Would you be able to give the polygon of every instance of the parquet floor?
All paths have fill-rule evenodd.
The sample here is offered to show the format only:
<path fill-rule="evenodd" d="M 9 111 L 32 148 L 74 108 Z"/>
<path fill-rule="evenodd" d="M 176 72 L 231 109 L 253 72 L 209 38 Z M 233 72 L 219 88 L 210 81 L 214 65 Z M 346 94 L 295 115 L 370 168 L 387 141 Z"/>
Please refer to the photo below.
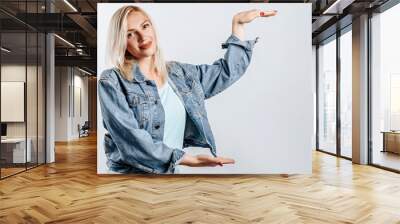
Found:
<path fill-rule="evenodd" d="M 8 168 L 1 168 L 1 173 L 2 177 L 6 177 L 19 172 L 26 170 L 25 167 L 21 167 L 13 168 L 15 167 L 10 168 L 6 167 Z"/>
<path fill-rule="evenodd" d="M 368 166 L 353 165 L 350 161 L 317 152 L 313 156 L 313 175 L 282 175 L 190 176 L 97 176 L 96 171 L 96 137 L 90 137 L 66 144 L 56 144 L 56 163 L 39 167 L 24 173 L 0 181 L 0 223 L 212 223 L 363 223 L 379 224 L 400 223 L 400 175 Z"/>

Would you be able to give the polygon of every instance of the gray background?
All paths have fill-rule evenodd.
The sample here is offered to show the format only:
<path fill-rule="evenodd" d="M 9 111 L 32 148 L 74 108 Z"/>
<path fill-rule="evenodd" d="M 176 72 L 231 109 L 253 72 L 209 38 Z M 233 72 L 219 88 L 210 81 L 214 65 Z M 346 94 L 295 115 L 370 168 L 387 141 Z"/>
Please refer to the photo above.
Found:
<path fill-rule="evenodd" d="M 151 15 L 155 23 L 166 60 L 173 60 L 195 64 L 210 64 L 224 55 L 225 51 L 221 49 L 221 44 L 230 36 L 232 16 L 238 12 L 256 8 L 265 10 L 274 9 L 278 10 L 278 15 L 271 18 L 258 18 L 246 26 L 246 39 L 260 38 L 254 49 L 251 63 L 245 75 L 229 89 L 206 101 L 208 116 L 217 143 L 217 153 L 221 156 L 230 157 L 236 159 L 236 164 L 212 168 L 194 168 L 179 166 L 180 173 L 215 173 L 232 174 L 311 173 L 314 125 L 314 78 L 312 74 L 311 15 L 311 4 L 224 3 L 165 4 L 149 3 L 136 3 Z M 104 3 L 98 5 L 98 74 L 109 66 L 106 61 L 105 49 L 109 19 L 116 10 L 126 4 Z M 105 164 L 106 160 L 102 143 L 104 134 L 100 106 L 98 106 L 98 173 L 109 173 Z M 209 153 L 209 149 L 189 148 L 184 150 L 191 154 Z"/>

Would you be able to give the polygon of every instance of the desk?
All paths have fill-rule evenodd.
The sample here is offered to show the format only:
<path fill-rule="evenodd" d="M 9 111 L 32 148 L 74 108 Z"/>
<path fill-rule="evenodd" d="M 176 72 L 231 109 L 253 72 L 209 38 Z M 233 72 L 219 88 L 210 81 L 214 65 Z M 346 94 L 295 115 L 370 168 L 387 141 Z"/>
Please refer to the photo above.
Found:
<path fill-rule="evenodd" d="M 31 148 L 32 142 L 30 138 L 27 138 L 27 142 L 26 153 L 25 152 L 25 138 L 7 138 L 5 139 L 1 139 L 1 159 L 6 161 L 4 162 L 7 163 L 20 163 L 31 162 Z"/>
<path fill-rule="evenodd" d="M 400 154 L 400 131 L 385 131 L 380 133 L 383 133 L 383 148 L 382 152 L 390 152 L 398 154 Z"/>

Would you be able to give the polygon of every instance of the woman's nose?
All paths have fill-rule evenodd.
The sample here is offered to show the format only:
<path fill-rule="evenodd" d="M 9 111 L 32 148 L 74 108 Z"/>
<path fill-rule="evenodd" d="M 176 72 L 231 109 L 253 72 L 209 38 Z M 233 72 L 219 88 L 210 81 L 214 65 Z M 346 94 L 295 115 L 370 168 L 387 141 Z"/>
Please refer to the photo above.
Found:
<path fill-rule="evenodd" d="M 143 33 L 140 31 L 136 31 L 137 38 L 139 42 L 142 42 L 143 40 Z"/>

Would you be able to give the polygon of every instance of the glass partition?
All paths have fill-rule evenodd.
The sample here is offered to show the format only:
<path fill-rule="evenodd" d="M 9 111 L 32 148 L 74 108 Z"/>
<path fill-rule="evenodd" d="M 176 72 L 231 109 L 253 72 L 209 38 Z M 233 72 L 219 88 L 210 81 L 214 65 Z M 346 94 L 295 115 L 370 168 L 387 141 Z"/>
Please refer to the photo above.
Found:
<path fill-rule="evenodd" d="M 0 66 L 0 88 L 1 92 L 0 103 L 1 138 L 0 151 L 0 178 L 4 178 L 36 166 L 45 163 L 45 62 L 46 55 L 45 48 L 45 35 L 35 28 L 25 23 L 21 19 L 29 13 L 41 13 L 46 8 L 43 8 L 45 1 L 0 1 L 0 7 L 5 8 L 12 14 L 0 10 L 0 45 L 1 49 Z"/>
<path fill-rule="evenodd" d="M 26 130 L 26 100 L 26 81 L 27 69 L 26 60 L 27 56 L 26 45 L 26 34 L 23 30 L 22 32 L 1 33 L 1 86 L 1 104 L 0 108 L 1 112 L 2 137 L 1 142 L 1 175 L 4 177 L 26 170 L 26 162 L 30 162 L 31 155 L 31 151 L 27 151 Z"/>

